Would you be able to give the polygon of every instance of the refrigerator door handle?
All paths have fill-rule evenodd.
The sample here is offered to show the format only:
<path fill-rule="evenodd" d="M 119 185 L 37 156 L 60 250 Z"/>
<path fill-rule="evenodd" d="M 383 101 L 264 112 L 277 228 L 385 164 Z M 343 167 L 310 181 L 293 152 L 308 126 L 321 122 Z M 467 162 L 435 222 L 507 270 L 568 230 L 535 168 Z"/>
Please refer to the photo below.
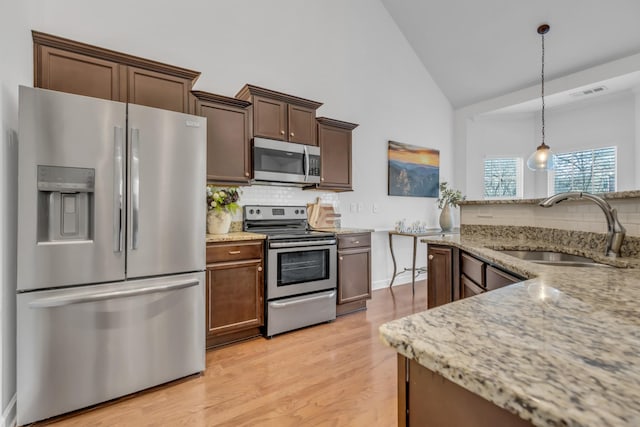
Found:
<path fill-rule="evenodd" d="M 140 185 L 139 180 L 140 175 L 139 171 L 140 153 L 140 130 L 133 128 L 131 130 L 132 143 L 131 148 L 131 206 L 132 236 L 132 249 L 134 250 L 138 248 L 139 227 L 139 211 L 140 193 L 139 189 Z"/>
<path fill-rule="evenodd" d="M 114 125 L 114 182 L 113 225 L 113 252 L 123 252 L 123 202 L 124 180 L 123 176 L 124 172 L 123 137 L 123 128 Z"/>
<path fill-rule="evenodd" d="M 49 308 L 65 306 L 74 304 L 87 303 L 112 299 L 138 296 L 148 294 L 166 292 L 199 285 L 199 280 L 189 279 L 167 283 L 161 286 L 154 285 L 131 290 L 121 290 L 105 292 L 101 291 L 89 294 L 58 297 L 50 297 L 38 299 L 33 301 L 28 304 L 29 308 Z"/>

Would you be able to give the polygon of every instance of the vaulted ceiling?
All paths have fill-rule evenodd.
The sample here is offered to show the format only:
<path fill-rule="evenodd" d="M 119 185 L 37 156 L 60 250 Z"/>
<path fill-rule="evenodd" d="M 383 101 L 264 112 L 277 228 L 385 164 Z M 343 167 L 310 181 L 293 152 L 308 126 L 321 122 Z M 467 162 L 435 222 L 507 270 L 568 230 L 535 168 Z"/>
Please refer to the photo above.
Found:
<path fill-rule="evenodd" d="M 539 0 L 535 1 L 515 0 L 381 0 L 431 75 L 456 109 L 538 84 L 540 80 L 541 43 L 536 27 L 547 22 L 552 28 L 545 38 L 545 79 L 552 79 L 640 52 L 640 0 Z"/>

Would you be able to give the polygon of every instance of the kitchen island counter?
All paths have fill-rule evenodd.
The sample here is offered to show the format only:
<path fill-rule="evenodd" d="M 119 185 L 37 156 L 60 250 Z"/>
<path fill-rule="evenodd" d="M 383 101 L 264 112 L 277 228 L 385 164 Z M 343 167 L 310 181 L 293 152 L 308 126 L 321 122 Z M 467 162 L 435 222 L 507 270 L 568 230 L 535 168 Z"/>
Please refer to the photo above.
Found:
<path fill-rule="evenodd" d="M 406 357 L 462 387 L 538 426 L 558 425 L 585 426 L 640 426 L 640 352 L 640 268 L 585 268 L 546 266 L 524 261 L 493 250 L 527 247 L 527 242 L 457 236 L 426 238 L 427 243 L 455 246 L 531 279 L 510 286 L 445 305 L 384 324 L 379 328 L 382 341 Z M 637 261 L 620 260 L 626 265 L 637 266 Z"/>

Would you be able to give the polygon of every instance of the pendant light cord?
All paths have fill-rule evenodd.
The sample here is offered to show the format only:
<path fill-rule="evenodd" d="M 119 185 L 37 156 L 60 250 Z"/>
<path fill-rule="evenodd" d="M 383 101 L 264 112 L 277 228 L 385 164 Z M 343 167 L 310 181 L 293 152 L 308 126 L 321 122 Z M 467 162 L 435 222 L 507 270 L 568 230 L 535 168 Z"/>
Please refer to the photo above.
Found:
<path fill-rule="evenodd" d="M 545 55 L 544 40 L 544 34 L 545 33 L 541 34 L 542 44 L 541 79 L 541 97 L 542 105 L 541 114 L 542 130 L 541 128 L 542 136 L 542 144 L 545 145 L 545 102 L 544 79 L 544 59 Z"/>

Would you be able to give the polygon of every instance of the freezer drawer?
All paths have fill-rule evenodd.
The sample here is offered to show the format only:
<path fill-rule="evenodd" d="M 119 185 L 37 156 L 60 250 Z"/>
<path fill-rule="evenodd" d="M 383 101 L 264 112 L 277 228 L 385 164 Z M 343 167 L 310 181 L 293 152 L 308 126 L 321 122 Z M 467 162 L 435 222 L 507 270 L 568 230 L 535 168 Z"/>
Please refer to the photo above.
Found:
<path fill-rule="evenodd" d="M 18 312 L 17 349 L 17 425 L 23 425 L 102 402 L 205 370 L 204 272 L 159 278 L 60 290 L 23 293 L 17 295 Z"/>

